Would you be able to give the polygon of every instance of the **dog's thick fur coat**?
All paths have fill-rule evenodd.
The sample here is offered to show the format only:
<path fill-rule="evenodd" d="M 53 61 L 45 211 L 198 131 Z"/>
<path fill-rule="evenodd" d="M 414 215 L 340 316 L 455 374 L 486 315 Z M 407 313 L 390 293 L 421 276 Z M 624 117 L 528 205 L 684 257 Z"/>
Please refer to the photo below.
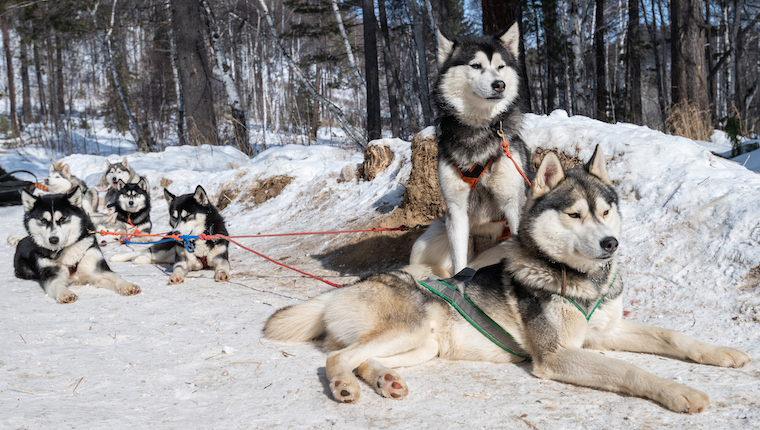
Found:
<path fill-rule="evenodd" d="M 70 303 L 76 301 L 77 296 L 67 287 L 72 284 L 93 284 L 99 287 L 110 289 L 122 295 L 132 295 L 140 293 L 139 287 L 122 279 L 110 269 L 101 252 L 92 233 L 93 225 L 82 207 L 82 191 L 77 187 L 67 195 L 57 194 L 36 197 L 24 190 L 21 195 L 25 211 L 24 224 L 28 235 L 18 243 L 14 259 L 15 274 L 18 278 L 39 280 L 46 293 L 59 303 Z"/>
<path fill-rule="evenodd" d="M 617 195 L 611 186 L 603 156 L 599 148 L 585 168 L 564 171 L 554 153 L 547 155 L 539 169 L 522 216 L 520 234 L 498 246 L 505 257 L 501 263 L 480 269 L 466 288 L 468 297 L 515 339 L 519 354 L 531 356 L 531 372 L 538 377 L 651 399 L 676 412 L 702 412 L 710 402 L 702 391 L 656 376 L 623 361 L 614 359 L 587 349 L 630 351 L 662 355 L 716 366 L 741 367 L 752 359 L 745 353 L 735 349 L 710 345 L 679 333 L 621 319 L 623 283 L 616 260 L 621 224 Z M 359 385 L 353 370 L 383 397 L 402 398 L 408 394 L 407 384 L 393 368 L 418 364 L 436 357 L 451 359 L 514 362 L 524 359 L 505 351 L 480 334 L 458 312 L 416 282 L 431 274 L 426 266 L 409 266 L 405 271 L 372 276 L 352 286 L 330 291 L 304 303 L 280 309 L 269 318 L 263 331 L 268 339 L 285 341 L 306 341 L 323 337 L 326 348 L 333 350 L 327 358 L 326 372 L 334 399 L 351 403 L 359 398 Z"/>
<path fill-rule="evenodd" d="M 485 246 L 491 246 L 504 234 L 506 221 L 513 235 L 519 231 L 520 211 L 525 202 L 527 184 L 520 172 L 528 173 L 529 151 L 520 136 L 522 115 L 515 102 L 518 96 L 519 79 L 517 74 L 519 30 L 515 23 L 505 34 L 495 37 L 468 38 L 449 40 L 438 33 L 440 70 L 435 92 L 435 98 L 439 116 L 436 122 L 438 141 L 438 170 L 440 187 L 446 206 L 445 222 L 441 220 L 435 221 L 413 246 L 410 263 L 430 265 L 439 276 L 448 276 L 463 269 L 476 250 L 471 237 L 481 238 Z M 508 142 L 512 159 L 508 158 L 502 148 L 502 141 Z"/>

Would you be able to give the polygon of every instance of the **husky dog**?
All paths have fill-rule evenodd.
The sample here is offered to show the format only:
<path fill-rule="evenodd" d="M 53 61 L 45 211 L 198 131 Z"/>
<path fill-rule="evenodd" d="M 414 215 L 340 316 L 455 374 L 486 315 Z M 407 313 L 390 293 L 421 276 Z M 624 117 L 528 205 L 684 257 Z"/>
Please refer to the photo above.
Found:
<path fill-rule="evenodd" d="M 82 208 L 82 193 L 79 186 L 67 194 L 54 194 L 36 197 L 25 190 L 21 193 L 25 211 L 24 224 L 28 235 L 18 243 L 14 259 L 15 276 L 24 279 L 35 279 L 40 281 L 46 293 L 60 303 L 70 303 L 76 301 L 77 296 L 67 288 L 71 284 L 82 284 L 91 283 L 99 287 L 110 289 L 123 295 L 132 295 L 140 293 L 139 287 L 122 279 L 110 269 L 101 252 L 92 233 L 93 226 L 89 218 Z"/>
<path fill-rule="evenodd" d="M 71 174 L 69 166 L 63 163 L 59 160 L 50 167 L 48 177 L 43 181 L 47 186 L 50 193 L 57 194 L 65 194 L 71 192 L 75 187 L 79 187 L 83 193 L 82 202 L 82 206 L 87 214 L 90 215 L 97 213 L 98 203 L 98 195 L 96 190 L 88 188 L 85 182 Z"/>
<path fill-rule="evenodd" d="M 113 255 L 109 260 L 113 262 L 123 262 L 132 260 L 136 264 L 150 264 L 175 263 L 169 283 L 175 284 L 182 283 L 188 271 L 209 268 L 215 269 L 215 281 L 228 281 L 230 276 L 230 268 L 228 256 L 228 241 L 224 239 L 205 240 L 195 239 L 188 244 L 180 242 L 166 242 L 153 245 L 149 248 L 137 251 Z M 199 184 L 194 193 L 176 196 L 164 188 L 164 194 L 169 205 L 170 224 L 175 234 L 191 236 L 196 236 L 201 234 L 212 235 L 218 234 L 226 236 L 228 235 L 222 216 L 210 201 L 204 189 Z"/>
<path fill-rule="evenodd" d="M 104 206 L 111 206 L 117 199 L 119 192 L 119 181 L 129 184 L 137 183 L 141 178 L 134 169 L 130 167 L 127 159 L 125 156 L 122 161 L 112 164 L 107 159 L 107 168 L 101 181 L 101 186 L 109 186 L 107 193 L 106 191 Z"/>
<path fill-rule="evenodd" d="M 466 299 L 455 290 L 458 280 L 414 282 L 425 274 L 425 266 L 408 266 L 407 271 L 372 276 L 350 287 L 332 290 L 309 301 L 278 310 L 267 321 L 264 330 L 265 338 L 284 341 L 304 341 L 323 338 L 326 348 L 336 350 L 327 356 L 326 371 L 333 397 L 343 403 L 359 399 L 359 385 L 353 371 L 386 398 L 402 398 L 408 394 L 407 384 L 393 368 L 415 365 L 434 358 L 504 362 L 517 362 L 531 357 L 531 372 L 538 377 L 651 399 L 676 412 L 702 412 L 710 402 L 706 393 L 654 375 L 625 362 L 583 349 L 614 350 L 656 354 L 715 366 L 740 367 L 752 360 L 747 354 L 735 349 L 710 345 L 677 332 L 622 320 L 622 280 L 616 258 L 621 225 L 617 195 L 610 183 L 602 153 L 598 148 L 586 167 L 564 171 L 555 153 L 548 154 L 539 169 L 523 211 L 520 232 L 514 239 L 501 243 L 505 258 L 498 264 L 479 269 L 468 282 Z M 456 299 L 469 300 L 511 337 L 504 349 L 481 334 L 452 306 L 438 298 L 429 285 L 447 283 L 443 288 Z"/>
<path fill-rule="evenodd" d="M 518 233 L 520 211 L 525 202 L 528 179 L 525 174 L 528 170 L 529 151 L 519 135 L 522 115 L 517 106 L 519 79 L 517 74 L 519 33 L 518 25 L 514 24 L 506 33 L 493 38 L 485 37 L 448 40 L 439 32 L 438 36 L 440 72 L 436 86 L 435 97 L 439 115 L 437 120 L 439 181 L 446 208 L 445 220 L 435 221 L 413 245 L 410 263 L 431 265 L 437 275 L 446 276 L 464 269 L 468 261 L 468 255 L 477 252 L 470 244 L 470 236 L 484 239 L 484 246 L 493 245 L 499 239 Z"/>

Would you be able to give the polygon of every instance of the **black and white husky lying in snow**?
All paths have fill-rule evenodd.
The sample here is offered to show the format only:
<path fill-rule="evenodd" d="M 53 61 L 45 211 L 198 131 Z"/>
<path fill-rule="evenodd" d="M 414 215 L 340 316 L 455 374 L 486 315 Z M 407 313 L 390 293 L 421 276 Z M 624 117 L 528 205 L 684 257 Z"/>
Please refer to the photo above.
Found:
<path fill-rule="evenodd" d="M 14 260 L 15 275 L 20 278 L 39 280 L 46 293 L 60 303 L 70 303 L 76 301 L 78 297 L 67 287 L 72 284 L 93 284 L 99 287 L 110 289 L 122 295 L 132 295 L 140 293 L 140 289 L 137 285 L 127 282 L 111 270 L 105 260 L 92 232 L 94 228 L 90 219 L 82 207 L 82 190 L 77 187 L 67 194 L 53 194 L 37 197 L 24 190 L 22 194 L 22 201 L 25 209 L 24 224 L 28 235 L 17 244 Z"/>
<path fill-rule="evenodd" d="M 146 249 L 113 255 L 110 259 L 111 262 L 122 262 L 131 261 L 136 264 L 161 264 L 174 263 L 173 271 L 169 283 L 175 284 L 182 283 L 188 272 L 208 268 L 215 269 L 215 281 L 228 281 L 230 276 L 230 268 L 228 256 L 228 241 L 224 239 L 206 240 L 192 239 L 188 247 L 182 242 L 164 242 L 155 244 Z M 176 196 L 165 189 L 164 194 L 169 205 L 170 224 L 174 234 L 191 236 L 220 234 L 226 236 L 228 235 L 223 218 L 216 208 L 210 201 L 204 189 L 199 185 L 193 193 Z"/>

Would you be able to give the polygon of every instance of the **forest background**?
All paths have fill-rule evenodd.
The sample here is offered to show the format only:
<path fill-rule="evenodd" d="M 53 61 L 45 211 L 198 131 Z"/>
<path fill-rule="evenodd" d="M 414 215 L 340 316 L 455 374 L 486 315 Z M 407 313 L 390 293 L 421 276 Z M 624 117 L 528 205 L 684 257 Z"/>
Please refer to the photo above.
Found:
<path fill-rule="evenodd" d="M 500 33 L 516 20 L 521 26 L 522 111 L 543 114 L 557 109 L 614 123 L 626 122 L 706 141 L 716 127 L 735 139 L 734 155 L 757 148 L 741 146 L 742 137 L 756 137 L 760 119 L 760 31 L 760 0 L 425 0 L 8 0 L 0 2 L 4 62 L 0 66 L 4 114 L 0 116 L 0 132 L 7 135 L 6 146 L 40 145 L 63 155 L 79 151 L 75 135 L 91 135 L 95 119 L 109 129 L 122 132 L 144 152 L 156 151 L 175 144 L 233 144 L 250 156 L 273 144 L 312 142 L 321 127 L 329 129 L 336 140 L 360 145 L 384 135 L 406 139 L 435 121 L 431 92 L 438 72 L 436 30 L 450 37 Z"/>

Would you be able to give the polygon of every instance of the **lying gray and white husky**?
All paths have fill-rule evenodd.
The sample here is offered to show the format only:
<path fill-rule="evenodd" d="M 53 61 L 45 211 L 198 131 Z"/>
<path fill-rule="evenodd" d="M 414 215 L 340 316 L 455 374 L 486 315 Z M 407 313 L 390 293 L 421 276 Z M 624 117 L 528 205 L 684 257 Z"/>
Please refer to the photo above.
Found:
<path fill-rule="evenodd" d="M 25 209 L 24 224 L 28 235 L 17 244 L 14 260 L 15 275 L 20 278 L 39 280 L 46 293 L 60 303 L 70 303 L 76 301 L 77 297 L 68 287 L 72 284 L 92 284 L 99 287 L 110 289 L 122 295 L 133 295 L 141 292 L 139 287 L 122 279 L 110 269 L 102 254 L 92 233 L 93 225 L 82 207 L 82 191 L 77 187 L 67 194 L 53 194 L 37 197 L 24 190 L 22 194 L 22 201 Z"/>
<path fill-rule="evenodd" d="M 518 58 L 519 29 L 516 23 L 505 33 L 496 37 L 465 38 L 450 40 L 438 33 L 440 71 L 435 90 L 435 99 L 439 114 L 436 124 L 438 139 L 438 169 L 439 181 L 446 208 L 445 220 L 435 221 L 413 246 L 410 263 L 430 265 L 439 276 L 449 276 L 462 270 L 475 253 L 473 236 L 479 240 L 483 249 L 493 245 L 509 231 L 513 234 L 519 232 L 520 222 L 519 216 L 526 198 L 529 151 L 520 136 L 522 115 L 517 105 L 519 82 L 517 70 Z M 508 147 L 509 157 L 503 146 Z"/>
<path fill-rule="evenodd" d="M 189 245 L 182 242 L 165 242 L 152 245 L 148 248 L 136 251 L 116 254 L 109 259 L 114 262 L 132 261 L 136 264 L 153 264 L 174 263 L 173 272 L 170 279 L 171 284 L 182 283 L 188 271 L 209 268 L 215 269 L 215 281 L 228 281 L 230 277 L 230 268 L 228 256 L 229 241 L 222 239 L 206 240 L 192 239 Z M 174 234 L 196 236 L 201 234 L 212 235 L 218 234 L 228 236 L 223 217 L 210 201 L 204 189 L 199 184 L 194 193 L 176 196 L 164 188 L 164 194 L 169 205 L 170 224 Z"/>
<path fill-rule="evenodd" d="M 397 399 L 408 395 L 408 386 L 394 368 L 419 364 L 434 358 L 516 363 L 530 357 L 531 372 L 537 377 L 651 399 L 676 412 L 702 412 L 710 403 L 707 394 L 671 380 L 660 378 L 626 362 L 603 355 L 588 349 L 649 353 L 711 365 L 739 368 L 752 360 L 745 352 L 702 342 L 677 332 L 622 320 L 623 283 L 617 259 L 621 222 L 617 194 L 611 186 L 602 152 L 598 149 L 586 167 L 564 171 L 555 154 L 547 154 L 536 175 L 524 210 L 519 234 L 498 246 L 504 258 L 499 264 L 483 267 L 466 280 L 421 280 L 432 273 L 429 267 L 416 265 L 398 272 L 372 276 L 352 286 L 332 290 L 303 303 L 277 310 L 267 321 L 263 332 L 268 339 L 284 341 L 306 341 L 323 338 L 325 348 L 332 350 L 326 361 L 326 372 L 333 398 L 344 403 L 359 400 L 360 388 L 354 371 L 382 396 Z M 470 302 L 488 317 L 465 312 L 470 320 L 493 321 L 499 326 L 490 333 L 506 332 L 500 345 L 485 336 L 452 306 L 438 297 L 440 293 L 463 305 Z M 457 291 L 458 283 L 468 283 L 465 298 Z"/>

